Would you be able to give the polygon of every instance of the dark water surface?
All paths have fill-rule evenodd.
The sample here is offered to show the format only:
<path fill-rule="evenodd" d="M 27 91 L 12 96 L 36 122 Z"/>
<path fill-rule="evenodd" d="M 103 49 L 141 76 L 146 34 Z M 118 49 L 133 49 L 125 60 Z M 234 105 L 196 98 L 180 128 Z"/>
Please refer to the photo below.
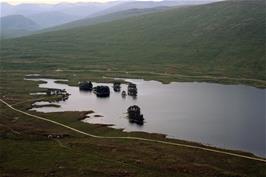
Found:
<path fill-rule="evenodd" d="M 141 131 L 166 134 L 168 137 L 199 142 L 205 144 L 224 148 L 248 151 L 260 156 L 266 156 L 265 150 L 266 148 L 266 128 L 265 103 L 266 89 L 258 89 L 253 87 L 238 85 L 228 85 L 204 83 L 173 83 L 165 85 L 159 82 L 153 81 L 134 80 L 128 79 L 126 80 L 137 84 L 138 90 L 138 96 L 135 100 L 131 97 L 122 98 L 120 93 L 114 93 L 112 89 L 112 84 L 99 84 L 93 83 L 94 85 L 106 85 L 110 86 L 111 94 L 109 98 L 98 98 L 92 93 L 80 92 L 78 87 L 73 87 L 63 84 L 56 84 L 53 79 L 30 79 L 33 80 L 41 80 L 48 83 L 38 85 L 42 88 L 53 88 L 64 89 L 71 94 L 68 100 L 59 102 L 60 108 L 51 107 L 35 108 L 33 110 L 44 112 L 79 111 L 86 111 L 91 110 L 95 111 L 95 115 L 101 115 L 104 117 L 94 117 L 93 115 L 83 121 L 90 123 L 113 124 L 113 128 L 122 128 L 126 131 Z M 135 104 L 140 106 L 145 119 L 145 125 L 141 126 L 129 123 L 126 117 L 126 111 L 128 107 Z M 126 90 L 127 86 L 122 83 L 122 90 Z M 38 102 L 34 104 L 44 104 L 46 103 Z"/>

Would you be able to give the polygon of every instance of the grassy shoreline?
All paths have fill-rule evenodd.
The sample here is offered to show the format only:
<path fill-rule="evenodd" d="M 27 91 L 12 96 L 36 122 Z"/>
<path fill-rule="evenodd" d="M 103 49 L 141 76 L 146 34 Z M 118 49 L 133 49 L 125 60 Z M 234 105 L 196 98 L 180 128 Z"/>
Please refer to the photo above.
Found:
<path fill-rule="evenodd" d="M 8 133 L 7 137 L 0 139 L 0 142 L 5 144 L 10 148 L 11 144 L 16 144 L 20 147 L 30 142 L 32 143 L 26 146 L 36 146 L 39 148 L 42 146 L 48 146 L 47 143 L 52 142 L 46 136 L 51 132 L 55 134 L 66 134 L 71 137 L 63 138 L 58 140 L 66 147 L 76 149 L 79 153 L 84 154 L 84 152 L 77 150 L 81 147 L 84 148 L 84 144 L 92 143 L 92 147 L 104 143 L 104 147 L 106 156 L 102 156 L 101 158 L 107 158 L 109 153 L 113 154 L 114 152 L 110 152 L 105 146 L 110 147 L 109 142 L 112 148 L 117 148 L 117 146 L 124 146 L 132 150 L 136 148 L 145 148 L 148 152 L 152 148 L 160 149 L 160 154 L 168 155 L 165 158 L 180 158 L 180 153 L 186 156 L 185 159 L 189 161 L 194 158 L 199 159 L 205 163 L 213 165 L 211 161 L 217 161 L 216 167 L 206 170 L 203 174 L 208 176 L 213 173 L 226 176 L 236 174 L 237 174 L 235 169 L 231 171 L 223 172 L 215 170 L 218 166 L 221 168 L 219 162 L 232 164 L 239 163 L 253 168 L 264 168 L 265 164 L 225 155 L 221 155 L 209 152 L 205 152 L 186 148 L 180 148 L 164 145 L 159 145 L 151 143 L 121 140 L 96 140 L 92 138 L 86 138 L 75 133 L 59 127 L 32 119 L 28 117 L 24 117 L 25 120 L 17 120 L 17 125 L 12 125 L 8 122 L 7 127 L 11 127 L 15 131 L 20 131 L 19 135 Z M 165 140 L 165 136 L 158 134 L 153 134 L 142 132 L 135 132 L 127 133 L 117 129 L 113 129 L 102 125 L 95 125 L 82 123 L 79 119 L 84 116 L 84 112 L 64 112 L 62 117 L 62 113 L 39 113 L 35 112 L 36 115 L 48 117 L 49 119 L 57 121 L 85 131 L 99 135 L 116 136 L 133 136 L 156 139 L 159 140 Z M 166 168 L 165 171 L 170 176 L 177 176 L 182 175 L 187 176 L 192 176 L 196 175 L 195 172 L 180 172 L 180 169 L 172 171 Z M 198 143 L 172 139 L 167 139 L 167 141 L 207 147 L 207 146 Z M 129 151 L 123 152 L 119 151 L 115 151 L 116 156 L 124 156 L 125 154 L 132 155 L 136 153 L 135 151 L 131 152 Z M 43 127 L 50 127 L 43 132 L 39 130 L 39 125 L 35 128 L 37 122 L 41 123 Z M 24 127 L 24 122 L 33 122 L 30 133 L 27 129 L 28 126 Z M 240 151 L 224 150 L 228 152 L 235 152 L 241 154 L 247 155 L 252 157 L 255 156 L 249 153 L 241 152 Z M 158 157 L 157 161 L 170 163 L 164 158 Z M 12 169 L 19 169 L 21 164 L 16 164 L 16 166 L 11 165 Z M 78 142 L 78 147 L 73 148 L 73 142 Z M 136 160 L 132 163 L 142 163 L 142 160 Z M 190 169 L 193 163 L 183 168 Z M 6 170 L 5 163 L 0 165 Z M 14 147 L 10 149 L 8 149 L 8 152 L 12 152 Z M 59 173 L 60 169 L 57 169 L 55 173 Z M 32 155 L 36 153 L 31 152 L 27 152 Z M 144 157 L 137 155 L 139 159 Z M 42 165 L 42 171 L 46 171 Z M 146 173 L 142 173 L 144 174 L 139 176 L 146 176 Z M 214 149 L 219 149 L 221 148 L 210 147 Z M 31 163 L 25 159 L 24 159 L 27 163 Z M 103 149 L 99 150 L 102 154 Z M 67 156 L 62 158 L 66 160 Z M 257 172 L 251 172 L 257 175 Z M 39 143 L 43 144 L 39 147 Z M 58 148 L 62 150 L 66 148 Z M 191 152 L 194 157 L 192 159 Z M 173 153 L 170 156 L 169 152 Z M 2 104 L 0 108 L 3 108 Z M 129 159 L 123 159 L 126 161 Z M 263 171 L 258 173 L 264 173 Z M 113 172 L 109 173 L 113 175 Z M 106 164 L 110 165 L 109 162 Z M 47 161 L 52 161 L 52 159 Z M 35 171 L 32 169 L 27 169 L 31 170 Z M 159 176 L 158 174 L 154 176 Z M 7 149 L 3 150 L 7 151 Z"/>
<path fill-rule="evenodd" d="M 265 85 L 263 84 L 261 85 L 257 83 L 254 85 L 244 85 L 243 82 L 225 82 L 221 80 L 215 80 L 219 82 L 214 82 L 211 80 L 201 80 L 200 77 L 196 77 L 200 80 L 192 80 L 188 79 L 186 80 L 175 78 L 178 80 L 172 80 L 171 78 L 164 80 L 158 80 L 158 78 L 154 77 L 148 77 L 144 76 L 138 78 L 138 76 L 130 75 L 129 77 L 125 77 L 129 75 L 128 74 L 123 77 L 122 75 L 114 75 L 114 77 L 108 77 L 102 76 L 94 77 L 96 76 L 90 77 L 85 77 L 92 81 L 104 83 L 104 82 L 108 83 L 113 82 L 113 78 L 117 77 L 118 78 L 126 78 L 150 80 L 158 81 L 164 84 L 168 84 L 172 82 L 205 82 L 221 84 L 241 84 L 245 86 L 250 86 L 262 89 L 266 89 L 266 82 L 265 80 Z M 73 80 L 73 77 L 71 78 L 66 74 L 62 71 L 60 73 L 56 72 L 58 74 L 55 76 L 52 74 L 44 73 L 37 76 L 30 76 L 26 77 L 28 73 L 24 76 L 27 78 L 46 78 L 64 80 L 66 81 L 55 81 L 58 83 L 66 84 L 72 86 L 78 86 L 78 81 L 83 81 L 78 78 L 78 80 L 75 79 L 77 79 L 77 75 L 76 75 Z M 210 147 L 215 148 L 222 149 L 227 151 L 238 152 L 255 156 L 255 155 L 249 152 L 245 152 L 240 150 L 233 150 L 222 148 L 212 146 L 204 145 L 199 142 L 193 142 L 194 143 L 197 144 L 202 145 L 206 147 Z M 61 99 L 57 97 L 47 97 L 42 99 L 41 100 L 44 101 L 51 102 Z M 34 108 L 43 107 L 48 105 L 38 105 L 32 106 L 32 105 L 35 101 L 31 101 L 30 100 L 31 106 L 25 109 L 28 110 Z M 166 135 L 160 134 L 158 134 L 158 135 L 170 140 L 172 140 L 170 138 L 166 138 Z M 110 127 L 110 125 L 102 125 L 100 126 L 105 126 L 111 129 L 116 129 L 114 128 Z M 61 106 L 57 105 L 51 104 L 50 106 L 60 107 Z M 39 88 L 35 91 L 43 91 L 42 88 Z M 193 143 L 186 140 L 181 140 L 183 142 Z M 45 83 L 42 81 L 38 81 L 38 83 Z M 82 121 L 83 118 L 78 119 Z M 236 79 L 232 79 L 232 80 L 237 81 Z M 173 139 L 176 140 L 181 141 L 178 139 Z M 122 129 L 117 129 L 118 130 L 124 130 Z M 82 74 L 83 77 L 80 78 L 85 78 Z M 185 78 L 190 78 L 189 76 Z M 37 74 L 36 72 L 33 73 Z M 40 100 L 39 98 L 38 101 L 40 101 Z M 99 71 L 96 72 L 99 73 Z"/>
<path fill-rule="evenodd" d="M 162 173 L 170 177 L 173 176 L 189 177 L 196 176 L 225 176 L 262 176 L 266 174 L 264 163 L 256 162 L 244 159 L 203 151 L 144 142 L 121 140 L 96 140 L 92 138 L 86 138 L 68 130 L 13 112 L 0 103 L 1 112 L 0 125 L 0 144 L 3 148 L 0 153 L 1 159 L 0 161 L 1 177 L 12 176 L 28 177 L 35 176 L 47 176 L 52 175 L 69 177 L 74 176 L 138 176 L 142 177 L 153 176 L 161 176 Z M 33 96 L 28 93 L 43 91 L 37 86 L 40 82 L 23 80 L 26 74 L 38 72 L 34 71 L 8 72 L 1 72 L 1 98 L 12 104 L 24 102 L 13 106 L 19 109 L 27 111 L 34 99 L 40 99 L 44 96 L 38 95 Z M 79 120 L 84 116 L 84 112 L 44 113 L 33 112 L 33 114 L 45 117 L 60 122 L 89 133 L 106 136 L 134 136 L 189 144 L 208 147 L 199 143 L 173 139 L 168 139 L 164 135 L 141 132 L 124 132 L 120 129 L 115 129 L 102 125 L 87 124 Z M 87 74 L 88 75 L 77 75 L 75 78 L 85 79 L 97 81 L 108 82 L 109 79 Z M 47 134 L 66 134 L 70 136 L 56 140 L 51 140 L 47 138 Z M 60 73 L 55 74 L 53 78 L 60 78 L 69 79 L 72 74 Z M 224 150 L 230 152 L 235 152 L 254 157 L 256 157 L 250 153 L 228 150 Z M 54 73 L 41 73 L 42 76 L 52 77 Z M 71 79 L 67 84 L 77 84 L 75 79 Z M 57 98 L 49 98 L 44 101 L 50 101 Z M 33 100 L 28 102 L 25 100 Z"/>
<path fill-rule="evenodd" d="M 138 135 L 138 137 L 143 137 L 145 138 L 148 134 L 148 137 L 155 137 L 155 139 L 166 140 L 170 142 L 175 142 L 182 143 L 190 145 L 195 145 L 201 147 L 205 147 L 210 148 L 216 150 L 223 150 L 226 152 L 231 152 L 239 154 L 246 155 L 252 157 L 258 157 L 264 159 L 266 159 L 265 157 L 261 157 L 254 154 L 250 152 L 240 150 L 223 148 L 209 145 L 203 144 L 200 142 L 191 141 L 182 139 L 172 138 L 167 137 L 167 135 L 160 133 L 152 133 L 140 131 L 126 131 L 125 132 L 123 128 L 115 128 L 111 127 L 114 125 L 110 124 L 92 124 L 81 121 L 85 119 L 91 114 L 95 113 L 95 112 L 91 110 L 92 111 L 77 111 L 75 112 L 79 113 L 79 117 L 75 120 L 73 121 L 80 121 L 80 123 L 90 124 L 90 126 L 94 126 L 93 125 L 102 127 L 106 127 L 107 129 L 111 129 L 114 131 L 119 131 L 118 135 L 123 134 L 129 135 L 129 136 L 133 135 Z M 38 108 L 50 106 L 54 106 L 54 104 L 48 105 L 50 104 L 44 105 L 38 105 L 40 106 L 33 105 L 36 101 L 37 100 L 31 100 L 27 102 L 23 102 L 24 104 L 26 103 L 30 107 L 23 108 L 25 109 L 24 111 L 29 110 L 33 108 Z M 58 97 L 52 97 L 54 98 L 45 97 L 47 98 L 39 99 L 38 101 L 42 101 L 44 100 L 48 102 L 53 102 L 59 99 Z M 28 111 L 30 112 L 37 115 L 44 116 L 48 114 L 54 114 L 52 113 L 43 113 L 35 111 Z M 60 114 L 60 112 L 54 112 L 56 115 Z M 14 105 L 16 106 L 16 107 L 21 104 L 19 103 Z M 70 111 L 65 111 L 67 112 L 62 112 L 67 114 Z M 58 105 L 54 107 L 60 107 L 59 105 Z M 101 135 L 102 134 L 97 134 L 97 136 Z M 99 116 L 100 118 L 100 115 L 96 115 Z M 64 123 L 66 122 L 61 122 Z"/>
<path fill-rule="evenodd" d="M 56 72 L 58 71 L 41 72 L 40 76 L 36 76 L 36 78 L 40 78 L 65 79 L 69 81 L 57 81 L 60 83 L 67 83 L 72 86 L 77 86 L 79 81 L 90 80 L 96 82 L 113 82 L 113 78 L 141 79 L 147 80 L 147 81 L 151 80 L 158 81 L 164 84 L 168 84 L 172 82 L 202 82 L 222 84 L 229 85 L 243 85 L 250 86 L 262 89 L 266 89 L 266 80 L 255 79 L 251 78 L 238 78 L 225 76 L 207 75 L 192 75 L 174 74 L 166 73 L 146 72 L 140 71 L 136 72 L 128 71 L 102 71 L 98 70 L 96 71 L 91 70 L 87 71 L 64 71 Z"/>

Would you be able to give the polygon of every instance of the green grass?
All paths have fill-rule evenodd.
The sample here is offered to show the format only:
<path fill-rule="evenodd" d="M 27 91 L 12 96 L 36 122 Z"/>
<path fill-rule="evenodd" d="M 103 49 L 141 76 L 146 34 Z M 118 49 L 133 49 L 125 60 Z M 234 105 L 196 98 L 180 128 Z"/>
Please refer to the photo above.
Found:
<path fill-rule="evenodd" d="M 118 77 L 129 77 L 160 80 L 164 82 L 179 81 L 204 81 L 228 83 L 243 83 L 262 87 L 266 87 L 265 80 L 265 5 L 264 1 L 231 1 L 181 9 L 175 9 L 163 12 L 134 17 L 123 20 L 81 28 L 41 34 L 23 38 L 1 41 L 0 90 L 0 97 L 11 104 L 21 103 L 13 107 L 26 111 L 31 107 L 31 102 L 24 101 L 43 97 L 29 95 L 30 92 L 44 91 L 36 86 L 41 82 L 23 81 L 26 74 L 39 73 L 43 76 L 55 78 L 67 78 L 71 85 L 76 85 L 78 81 L 87 80 L 106 82 L 111 80 L 101 76 Z M 258 162 L 209 152 L 146 142 L 123 140 L 101 140 L 85 137 L 58 126 L 29 117 L 15 112 L 0 103 L 0 177 L 14 176 L 25 177 L 48 176 L 61 176 L 68 177 L 79 176 L 152 177 L 171 176 L 186 177 L 251 177 L 266 176 L 265 163 Z M 200 145 L 196 143 L 179 140 L 166 139 L 161 135 L 135 132 L 127 133 L 100 125 L 85 124 L 80 121 L 85 112 L 43 113 L 33 113 L 65 124 L 80 130 L 98 135 L 111 136 L 134 136 Z M 70 136 L 57 140 L 47 139 L 47 135 L 52 133 L 66 134 Z M 206 75 L 234 77 L 239 79 L 214 78 L 193 77 Z M 241 80 L 242 77 L 261 80 L 263 81 L 247 80 Z M 178 74 L 188 75 L 191 77 L 184 77 Z M 49 97 L 45 100 L 57 99 Z M 64 71 L 55 71 L 60 68 Z M 248 153 L 238 152 L 248 155 Z"/>
<path fill-rule="evenodd" d="M 97 69 L 102 71 L 101 76 L 108 70 L 109 72 L 126 71 L 131 71 L 167 73 L 174 75 L 163 78 L 156 75 L 150 77 L 143 73 L 141 77 L 159 80 L 175 81 L 183 79 L 174 74 L 223 76 L 239 78 L 239 81 L 230 81 L 228 82 L 265 86 L 265 78 L 266 74 L 265 67 L 265 1 L 261 0 L 248 0 L 246 1 L 228 1 L 192 7 L 180 8 L 139 16 L 91 26 L 40 34 L 22 38 L 1 41 L 1 66 L 2 70 L 29 70 L 33 69 L 38 70 L 52 71 L 58 68 L 63 70 L 88 71 Z M 263 83 L 241 81 L 241 78 L 260 79 Z M 213 82 L 224 82 L 218 78 L 216 79 L 208 79 Z M 186 80 L 200 80 L 202 79 L 188 78 Z M 126 76 L 123 72 L 120 76 Z M 132 76 L 138 76 L 136 73 Z"/>

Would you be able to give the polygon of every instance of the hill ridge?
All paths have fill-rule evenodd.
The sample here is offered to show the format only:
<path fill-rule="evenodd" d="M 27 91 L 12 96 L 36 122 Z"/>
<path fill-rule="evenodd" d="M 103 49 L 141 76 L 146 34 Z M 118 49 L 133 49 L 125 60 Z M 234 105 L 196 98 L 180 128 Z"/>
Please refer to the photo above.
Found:
<path fill-rule="evenodd" d="M 123 70 L 153 71 L 160 73 L 176 73 L 190 75 L 208 75 L 234 77 L 266 80 L 265 63 L 265 4 L 263 0 L 247 1 L 229 1 L 221 2 L 205 5 L 168 10 L 129 18 L 90 26 L 40 34 L 13 40 L 5 41 L 6 47 L 3 51 L 4 58 L 17 57 L 26 60 L 26 56 L 34 58 L 37 61 L 41 62 L 44 57 L 46 62 L 57 63 L 51 68 L 82 69 L 88 69 L 95 65 L 104 70 L 108 68 L 114 70 L 118 70 L 124 68 Z M 12 42 L 22 45 L 28 51 L 27 55 L 21 55 L 22 51 L 18 48 L 12 54 L 7 51 L 9 47 L 13 48 Z M 37 42 L 39 46 L 34 46 Z"/>

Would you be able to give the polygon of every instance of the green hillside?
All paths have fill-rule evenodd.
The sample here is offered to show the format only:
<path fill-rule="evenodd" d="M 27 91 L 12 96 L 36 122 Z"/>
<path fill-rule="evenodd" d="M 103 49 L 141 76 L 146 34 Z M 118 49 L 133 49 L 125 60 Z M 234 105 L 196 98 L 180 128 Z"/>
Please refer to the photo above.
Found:
<path fill-rule="evenodd" d="M 21 15 L 11 15 L 9 16 L 1 17 L 0 20 L 1 28 L 0 26 L 1 38 L 4 38 L 17 37 L 22 36 L 28 34 L 31 32 L 40 28 L 38 24 L 37 24 L 33 21 L 32 20 Z"/>
<path fill-rule="evenodd" d="M 61 31 L 40 34 L 13 40 L 9 40 L 3 41 L 1 54 L 2 58 L 3 69 L 15 69 L 19 67 L 23 69 L 43 68 L 53 70 L 58 68 L 72 70 L 89 70 L 93 68 L 101 69 L 111 71 L 128 71 L 151 72 L 172 74 L 172 80 L 178 79 L 173 75 L 180 74 L 202 76 L 222 76 L 238 78 L 246 78 L 266 80 L 265 63 L 265 17 L 266 13 L 264 0 L 249 0 L 247 1 L 228 1 L 191 7 L 173 9 L 161 12 L 154 13 L 86 27 L 77 28 Z"/>

